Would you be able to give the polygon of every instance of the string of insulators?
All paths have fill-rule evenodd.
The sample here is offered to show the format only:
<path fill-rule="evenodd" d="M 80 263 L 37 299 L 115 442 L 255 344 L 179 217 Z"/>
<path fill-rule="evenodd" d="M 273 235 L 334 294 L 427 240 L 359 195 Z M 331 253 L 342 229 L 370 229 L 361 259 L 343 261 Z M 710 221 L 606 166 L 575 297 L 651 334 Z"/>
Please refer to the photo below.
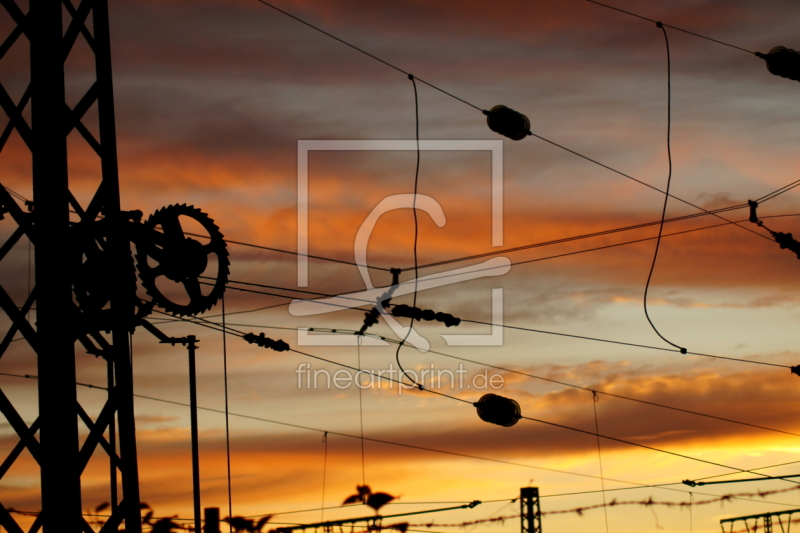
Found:
<path fill-rule="evenodd" d="M 498 105 L 487 111 L 482 111 L 487 117 L 487 123 L 490 129 L 495 132 L 515 140 L 522 140 L 530 134 L 530 122 L 527 116 L 503 105 Z"/>
<path fill-rule="evenodd" d="M 392 275 L 392 285 L 377 300 L 385 310 L 388 307 L 391 301 L 391 297 L 399 284 L 399 276 L 403 269 L 395 268 L 391 268 L 390 271 Z M 364 323 L 358 332 L 355 332 L 355 335 L 364 335 L 367 329 L 373 325 L 377 324 L 380 312 L 375 305 L 371 310 L 365 313 Z"/>
<path fill-rule="evenodd" d="M 791 233 L 776 232 L 766 227 L 758 217 L 757 212 L 758 203 L 756 201 L 748 200 L 748 204 L 750 208 L 749 222 L 754 223 L 770 232 L 774 239 L 779 244 L 781 249 L 788 249 L 796 254 L 799 260 L 800 258 L 800 242 L 794 239 Z"/>
<path fill-rule="evenodd" d="M 764 54 L 757 52 L 755 55 L 765 60 L 769 72 L 775 75 L 794 80 L 800 82 L 800 52 L 782 46 L 778 46 L 771 49 L 768 54 Z"/>
<path fill-rule="evenodd" d="M 266 337 L 263 332 L 258 335 L 252 333 L 248 333 L 243 336 L 243 339 L 248 342 L 259 346 L 281 352 L 290 350 L 290 347 L 287 343 L 280 339 L 276 340 Z"/>
<path fill-rule="evenodd" d="M 432 310 L 423 310 L 417 307 L 408 306 L 403 304 L 392 307 L 392 316 L 410 318 L 417 320 L 436 321 L 444 323 L 447 327 L 458 326 L 462 320 L 450 314 L 439 312 L 435 312 Z"/>
<path fill-rule="evenodd" d="M 479 401 L 474 404 L 477 409 L 479 417 L 484 421 L 505 427 L 510 427 L 516 424 L 521 418 L 521 409 L 519 405 L 515 400 L 490 393 L 481 397 Z"/>
<path fill-rule="evenodd" d="M 771 232 L 775 240 L 780 246 L 781 249 L 788 249 L 793 252 L 797 255 L 798 259 L 800 259 L 800 242 L 794 239 L 791 233 Z"/>

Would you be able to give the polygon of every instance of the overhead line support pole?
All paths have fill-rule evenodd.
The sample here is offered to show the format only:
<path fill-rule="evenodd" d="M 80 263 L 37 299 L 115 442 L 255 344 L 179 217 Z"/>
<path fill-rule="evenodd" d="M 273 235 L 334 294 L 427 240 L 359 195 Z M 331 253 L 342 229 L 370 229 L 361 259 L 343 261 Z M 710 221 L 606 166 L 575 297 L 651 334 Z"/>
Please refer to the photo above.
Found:
<path fill-rule="evenodd" d="M 37 289 L 36 315 L 39 416 L 40 420 L 40 468 L 43 529 L 45 533 L 78 533 L 82 530 L 78 424 L 74 338 L 71 329 L 72 282 L 64 261 L 69 255 L 69 201 L 66 130 L 62 4 L 61 0 L 31 0 L 26 28 L 30 43 L 31 99 L 31 141 L 33 193 L 33 222 L 35 242 L 35 277 Z"/>

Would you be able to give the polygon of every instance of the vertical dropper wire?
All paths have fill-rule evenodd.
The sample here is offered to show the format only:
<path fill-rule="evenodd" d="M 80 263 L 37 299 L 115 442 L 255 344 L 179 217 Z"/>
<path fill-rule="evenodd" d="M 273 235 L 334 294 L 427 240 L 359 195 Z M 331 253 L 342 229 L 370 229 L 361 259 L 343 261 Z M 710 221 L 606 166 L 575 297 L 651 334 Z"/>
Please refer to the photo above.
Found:
<path fill-rule="evenodd" d="M 363 408 L 362 395 L 363 391 L 359 379 L 359 375 L 361 372 L 361 358 L 360 351 L 363 335 L 357 335 L 357 354 L 358 359 L 357 364 L 358 372 L 356 375 L 356 379 L 355 384 L 358 389 L 360 422 L 360 431 L 362 478 L 362 486 L 366 486 L 365 475 L 365 443 L 364 436 L 363 413 Z"/>
<path fill-rule="evenodd" d="M 592 391 L 592 401 L 594 414 L 596 442 L 597 445 L 598 459 L 600 474 L 601 488 L 603 500 L 603 508 L 604 512 L 606 533 L 610 532 L 609 531 L 605 489 L 604 482 L 604 477 L 602 461 L 601 448 L 599 430 L 599 425 L 597 411 L 597 403 L 600 401 L 596 391 Z"/>
<path fill-rule="evenodd" d="M 409 74 L 408 77 L 412 82 L 414 90 L 415 112 L 416 163 L 412 208 L 414 224 L 414 238 L 413 247 L 414 269 L 414 276 L 413 307 L 417 307 L 418 272 L 419 268 L 418 261 L 418 238 L 419 234 L 418 217 L 416 207 L 417 199 L 420 162 L 419 112 L 418 93 L 415 79 L 413 75 Z M 396 361 L 401 372 L 400 377 L 402 382 L 403 376 L 411 381 L 419 390 L 424 390 L 423 385 L 419 383 L 408 375 L 402 366 L 399 359 L 399 354 L 402 347 L 410 335 L 413 328 L 414 318 L 412 317 L 408 329 L 404 338 L 398 345 L 396 352 Z"/>
<path fill-rule="evenodd" d="M 323 435 L 322 441 L 324 445 L 323 465 L 322 488 L 321 513 L 321 517 L 320 521 L 324 522 L 325 500 L 326 477 L 327 465 L 328 439 L 328 433 L 326 430 Z"/>
<path fill-rule="evenodd" d="M 231 453 L 230 442 L 229 419 L 229 406 L 228 383 L 227 360 L 227 337 L 226 318 L 225 299 L 223 294 L 221 299 L 222 309 L 222 334 L 223 356 L 224 392 L 225 414 L 226 450 L 227 472 L 227 481 L 228 513 L 229 518 L 233 518 L 232 507 L 232 493 L 231 470 Z M 229 520 L 229 531 L 233 532 L 232 520 Z"/>
<path fill-rule="evenodd" d="M 679 349 L 684 355 L 688 350 L 670 341 L 663 336 L 656 327 L 650 317 L 648 311 L 647 302 L 648 292 L 656 263 L 662 237 L 668 202 L 673 169 L 671 149 L 671 64 L 669 43 L 666 30 L 661 22 L 657 22 L 657 26 L 662 30 L 665 39 L 667 55 L 667 151 L 669 166 L 669 171 L 668 178 L 662 211 L 662 215 L 655 249 L 644 292 L 643 303 L 645 315 L 652 328 L 661 339 L 672 346 Z"/>

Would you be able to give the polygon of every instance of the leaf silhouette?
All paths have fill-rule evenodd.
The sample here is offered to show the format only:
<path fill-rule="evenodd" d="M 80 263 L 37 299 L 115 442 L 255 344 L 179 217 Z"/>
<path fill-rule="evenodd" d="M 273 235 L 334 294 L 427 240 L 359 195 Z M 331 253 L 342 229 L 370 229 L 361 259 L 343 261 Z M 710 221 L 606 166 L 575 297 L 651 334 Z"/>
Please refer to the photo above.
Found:
<path fill-rule="evenodd" d="M 272 517 L 272 515 L 266 515 L 259 520 L 256 525 L 256 531 L 260 533 L 266 524 Z"/>
<path fill-rule="evenodd" d="M 391 501 L 395 499 L 395 497 L 383 492 L 373 494 L 369 495 L 365 503 L 372 508 L 377 512 L 380 508 Z"/>
<path fill-rule="evenodd" d="M 231 518 L 227 518 L 223 520 L 231 525 L 235 532 L 255 532 L 254 522 L 252 520 L 246 519 L 242 517 L 233 517 Z"/>
<path fill-rule="evenodd" d="M 152 510 L 145 514 L 146 515 L 142 518 L 142 522 L 143 524 L 147 524 L 149 525 L 153 515 L 153 511 Z"/>
<path fill-rule="evenodd" d="M 152 526 L 151 533 L 172 533 L 174 529 L 179 528 L 179 524 L 172 521 L 171 518 L 162 518 L 155 522 Z"/>
<path fill-rule="evenodd" d="M 110 503 L 106 502 L 102 503 L 95 508 L 95 513 L 100 512 L 110 507 Z"/>
<path fill-rule="evenodd" d="M 347 505 L 357 503 L 367 503 L 368 498 L 371 494 L 371 490 L 369 486 L 365 485 L 363 486 L 357 486 L 357 493 L 348 497 L 343 503 L 342 505 Z"/>

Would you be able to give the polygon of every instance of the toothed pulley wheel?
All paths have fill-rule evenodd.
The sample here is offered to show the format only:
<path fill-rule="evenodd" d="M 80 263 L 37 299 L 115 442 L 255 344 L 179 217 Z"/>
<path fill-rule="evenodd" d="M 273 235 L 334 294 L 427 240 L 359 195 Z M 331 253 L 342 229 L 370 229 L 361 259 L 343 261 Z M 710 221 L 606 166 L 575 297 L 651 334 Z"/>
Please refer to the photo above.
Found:
<path fill-rule="evenodd" d="M 196 315 L 212 308 L 223 295 L 227 283 L 229 262 L 225 242 L 219 228 L 209 216 L 192 206 L 182 204 L 168 206 L 154 212 L 145 223 L 141 237 L 136 244 L 137 256 L 137 266 L 143 286 L 156 305 L 175 315 Z"/>

